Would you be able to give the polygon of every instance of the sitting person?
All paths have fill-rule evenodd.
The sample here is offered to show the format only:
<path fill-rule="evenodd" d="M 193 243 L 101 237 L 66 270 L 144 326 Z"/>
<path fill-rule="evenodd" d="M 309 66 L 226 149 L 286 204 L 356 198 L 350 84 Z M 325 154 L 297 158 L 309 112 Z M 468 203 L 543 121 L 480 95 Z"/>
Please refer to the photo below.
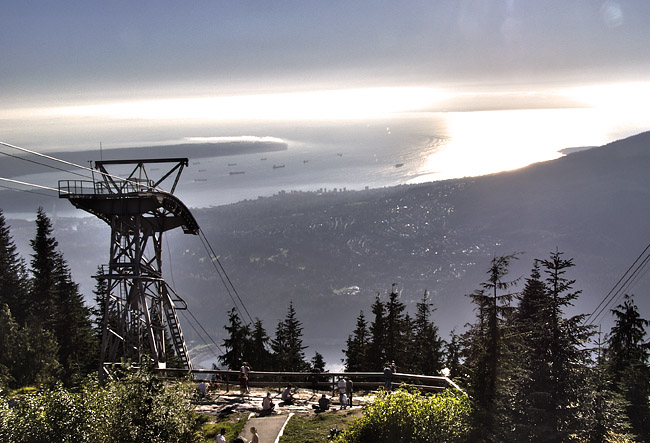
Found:
<path fill-rule="evenodd" d="M 325 411 L 329 409 L 330 403 L 330 401 L 325 394 L 322 394 L 322 396 L 318 401 L 319 410 L 321 411 Z"/>
<path fill-rule="evenodd" d="M 262 401 L 262 414 L 271 414 L 273 410 L 275 405 L 272 401 L 270 391 L 269 393 L 268 391 L 266 396 Z"/>
<path fill-rule="evenodd" d="M 287 385 L 287 386 L 282 393 L 281 398 L 285 405 L 291 405 L 294 403 L 294 399 L 293 395 L 291 391 L 291 385 Z"/>
<path fill-rule="evenodd" d="M 197 388 L 199 395 L 200 398 L 205 398 L 207 394 L 207 386 L 205 382 L 206 381 L 202 381 L 198 384 Z"/>

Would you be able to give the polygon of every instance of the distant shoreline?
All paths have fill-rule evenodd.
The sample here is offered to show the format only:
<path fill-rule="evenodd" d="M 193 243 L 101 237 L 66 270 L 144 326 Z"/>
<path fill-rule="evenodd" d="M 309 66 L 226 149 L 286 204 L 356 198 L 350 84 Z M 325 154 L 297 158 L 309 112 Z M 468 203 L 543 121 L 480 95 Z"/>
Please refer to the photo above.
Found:
<path fill-rule="evenodd" d="M 150 157 L 152 158 L 171 157 L 188 157 L 193 159 L 200 158 L 237 155 L 282 151 L 286 151 L 288 147 L 287 143 L 283 142 L 265 141 L 233 141 L 229 142 L 223 142 L 189 143 L 154 146 L 144 146 L 129 148 L 116 148 L 104 149 L 101 153 L 103 160 L 114 159 L 122 159 Z M 101 154 L 99 150 L 69 152 L 60 154 L 79 156 L 81 154 L 97 156 Z"/>
<path fill-rule="evenodd" d="M 598 146 L 586 146 L 582 147 L 570 147 L 559 150 L 558 152 L 564 155 L 569 155 L 574 153 L 588 150 L 596 147 Z"/>
<path fill-rule="evenodd" d="M 147 146 L 124 148 L 115 148 L 74 151 L 64 151 L 49 153 L 57 158 L 81 165 L 87 165 L 88 161 L 109 160 L 123 160 L 165 158 L 180 158 L 187 157 L 191 160 L 203 158 L 285 151 L 289 150 L 286 142 L 265 141 L 231 141 L 227 142 L 188 143 L 154 146 Z M 14 158 L 5 158 L 0 166 L 0 175 L 7 177 L 17 177 L 27 174 L 34 173 L 35 167 L 31 164 Z M 73 166 L 63 166 L 64 169 L 73 170 Z"/>

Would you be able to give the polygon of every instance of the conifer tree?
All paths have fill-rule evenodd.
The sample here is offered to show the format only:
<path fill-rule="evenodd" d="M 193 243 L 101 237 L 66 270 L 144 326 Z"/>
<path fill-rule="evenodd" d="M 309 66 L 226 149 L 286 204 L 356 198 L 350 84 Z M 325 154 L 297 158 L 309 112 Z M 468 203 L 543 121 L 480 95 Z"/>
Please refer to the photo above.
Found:
<path fill-rule="evenodd" d="M 26 283 L 27 281 L 27 275 L 24 261 L 19 256 L 12 238 L 3 213 L 0 208 L 0 306 L 5 302 L 11 311 L 16 322 L 22 325 L 26 318 L 28 288 Z"/>
<path fill-rule="evenodd" d="M 230 370 L 238 370 L 245 358 L 246 349 L 250 347 L 250 329 L 248 325 L 243 325 L 237 313 L 237 309 L 233 307 L 229 313 L 229 324 L 224 327 L 228 333 L 228 338 L 224 339 L 223 346 L 226 350 L 225 354 L 218 357 L 220 362 Z"/>
<path fill-rule="evenodd" d="M 461 347 L 460 338 L 456 333 L 454 328 L 450 333 L 450 340 L 444 344 L 445 350 L 445 366 L 449 371 L 450 377 L 453 378 L 464 377 L 463 366 L 461 363 Z"/>
<path fill-rule="evenodd" d="M 518 440 L 553 441 L 559 437 L 557 433 L 557 421 L 554 407 L 551 401 L 551 364 L 548 360 L 552 339 L 549 327 L 553 322 L 552 317 L 553 313 L 545 285 L 541 278 L 539 261 L 535 260 L 530 276 L 526 279 L 524 287 L 519 297 L 519 301 L 514 318 L 513 332 L 519 339 L 513 344 L 515 353 L 518 357 L 518 365 L 511 375 L 514 393 L 511 407 L 514 430 Z"/>
<path fill-rule="evenodd" d="M 405 320 L 405 304 L 399 300 L 399 294 L 396 290 L 396 284 L 393 284 L 389 298 L 385 305 L 386 309 L 385 324 L 385 335 L 384 356 L 387 361 L 395 361 L 397 365 L 403 367 L 405 362 L 404 353 L 407 341 L 405 338 L 407 327 Z"/>
<path fill-rule="evenodd" d="M 627 402 L 626 412 L 632 428 L 632 432 L 642 441 L 650 441 L 650 367 L 648 366 L 650 357 L 650 344 L 646 342 L 646 327 L 650 326 L 650 321 L 642 318 L 632 296 L 625 295 L 624 302 L 611 311 L 615 317 L 615 324 L 612 328 L 609 338 L 609 347 L 607 351 L 608 364 L 612 379 L 613 389 L 621 394 Z"/>
<path fill-rule="evenodd" d="M 254 369 L 264 371 L 272 370 L 273 366 L 273 360 L 271 352 L 268 349 L 270 341 L 270 338 L 263 326 L 262 321 L 257 317 L 253 325 L 250 341 L 250 348 L 248 351 L 245 359 Z"/>
<path fill-rule="evenodd" d="M 432 305 L 429 301 L 429 293 L 425 290 L 422 300 L 417 303 L 417 311 L 414 323 L 414 337 L 412 351 L 410 354 L 415 364 L 413 370 L 417 373 L 427 375 L 436 375 L 442 368 L 442 341 L 438 334 L 438 328 L 430 319 L 431 315 L 434 311 Z"/>
<path fill-rule="evenodd" d="M 316 351 L 314 356 L 311 360 L 311 371 L 325 372 L 325 369 L 326 363 L 324 359 L 323 355 Z"/>
<path fill-rule="evenodd" d="M 53 333 L 59 346 L 59 361 L 63 367 L 63 381 L 68 384 L 76 383 L 80 376 L 86 375 L 97 364 L 97 342 L 94 340 L 90 312 L 78 290 L 78 285 L 72 281 L 70 270 L 61 253 L 57 249 L 58 243 L 52 235 L 52 223 L 40 207 L 36 219 L 36 236 L 30 243 L 34 251 L 31 262 L 32 282 L 30 297 L 30 319 Z"/>
<path fill-rule="evenodd" d="M 53 329 L 55 321 L 56 311 L 55 307 L 56 295 L 57 272 L 56 265 L 59 254 L 57 250 L 58 243 L 52 235 L 53 228 L 51 222 L 44 212 L 43 208 L 39 207 L 37 212 L 35 237 L 30 242 L 33 251 L 30 270 L 32 275 L 29 307 L 28 314 L 30 321 L 37 322 L 47 329 Z"/>
<path fill-rule="evenodd" d="M 346 347 L 343 351 L 345 355 L 345 370 L 351 372 L 371 371 L 371 368 L 367 360 L 367 356 L 370 338 L 368 327 L 363 311 L 362 310 L 357 318 L 356 328 L 348 338 L 346 342 Z"/>
<path fill-rule="evenodd" d="M 57 359 L 58 347 L 52 333 L 43 329 L 37 325 L 29 325 L 21 326 L 16 323 L 7 304 L 2 304 L 0 308 L 0 387 L 4 384 L 9 387 L 14 388 L 31 385 L 49 385 L 54 383 L 60 376 L 61 367 Z"/>
<path fill-rule="evenodd" d="M 270 344 L 274 352 L 274 359 L 277 371 L 305 371 L 309 369 L 309 365 L 304 356 L 304 351 L 307 347 L 302 345 L 302 324 L 298 319 L 292 302 L 290 302 L 286 318 L 278 323 L 275 337 Z"/>
<path fill-rule="evenodd" d="M 368 348 L 367 358 L 368 370 L 381 370 L 386 360 L 385 351 L 386 331 L 385 308 L 378 292 L 375 301 L 371 307 L 371 311 L 374 315 L 374 319 L 370 326 L 370 342 Z"/>
<path fill-rule="evenodd" d="M 563 259 L 563 253 L 556 251 L 547 260 L 537 260 L 522 292 L 514 319 L 513 334 L 519 340 L 512 346 L 518 357 L 514 361 L 514 369 L 509 375 L 513 389 L 511 409 L 512 413 L 513 439 L 521 441 L 566 441 L 573 435 L 591 441 L 597 441 L 609 431 L 624 432 L 624 417 L 620 416 L 614 396 L 600 385 L 597 368 L 593 367 L 587 343 L 592 335 L 592 328 L 583 324 L 584 314 L 566 318 L 564 314 L 565 309 L 570 306 L 581 292 L 572 289 L 576 281 L 566 278 L 567 271 L 574 266 L 573 259 Z M 604 404 L 608 404 L 608 414 L 602 414 Z"/>
<path fill-rule="evenodd" d="M 580 428 L 579 410 L 568 406 L 579 404 L 590 363 L 590 352 L 585 346 L 593 334 L 592 329 L 583 325 L 584 315 L 578 315 L 564 319 L 564 309 L 571 306 L 581 292 L 573 290 L 575 280 L 567 279 L 565 273 L 574 266 L 573 259 L 563 259 L 563 253 L 556 250 L 548 259 L 539 261 L 546 277 L 544 281 L 546 289 L 546 312 L 550 312 L 550 323 L 547 330 L 551 338 L 545 361 L 549 366 L 548 392 L 550 393 L 550 403 L 556 419 L 558 438 L 565 439 Z"/>
<path fill-rule="evenodd" d="M 71 274 L 63 257 L 60 253 L 56 260 L 55 266 L 57 278 L 56 303 L 56 317 L 53 331 L 60 347 L 59 352 L 60 361 L 64 369 L 64 382 L 69 385 L 79 383 L 83 377 L 97 367 L 99 359 L 99 343 L 95 337 L 92 325 L 90 309 L 84 303 L 83 295 L 79 292 L 77 284 L 72 281 Z"/>
<path fill-rule="evenodd" d="M 510 304 L 513 294 L 509 292 L 501 293 L 516 284 L 518 280 L 504 280 L 509 271 L 510 262 L 518 258 L 516 254 L 492 258 L 487 281 L 481 284 L 482 288 L 469 295 L 477 308 L 477 320 L 463 336 L 465 360 L 469 374 L 469 387 L 475 400 L 476 407 L 474 411 L 475 428 L 477 433 L 474 438 L 478 441 L 494 439 L 499 428 L 498 424 L 502 407 L 498 400 L 502 386 L 500 382 L 503 378 L 506 356 L 506 349 L 502 342 L 503 331 L 511 309 Z"/>

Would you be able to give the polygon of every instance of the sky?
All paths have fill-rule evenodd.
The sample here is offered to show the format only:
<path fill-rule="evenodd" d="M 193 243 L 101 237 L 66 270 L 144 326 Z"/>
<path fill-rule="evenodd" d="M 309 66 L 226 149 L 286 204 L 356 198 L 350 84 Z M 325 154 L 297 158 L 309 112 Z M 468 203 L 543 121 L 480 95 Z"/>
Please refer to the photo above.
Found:
<path fill-rule="evenodd" d="M 557 149 L 573 145 L 602 143 L 649 128 L 650 122 L 642 116 L 650 97 L 650 58 L 646 55 L 650 37 L 650 3 L 646 0 L 571 0 L 305 1 L 60 1 L 2 1 L 0 20 L 0 140 L 42 152 L 87 148 L 102 143 L 115 147 L 180 140 L 189 137 L 275 137 L 317 143 L 327 127 L 340 132 L 351 122 L 361 127 L 369 121 L 401 121 L 417 115 L 417 133 L 427 132 L 421 120 L 442 115 L 445 124 L 434 129 L 450 139 L 469 145 L 517 127 L 550 126 L 566 119 L 566 109 L 590 110 L 576 118 L 574 135 L 551 141 L 553 149 L 532 148 L 529 156 L 504 168 L 539 159 L 549 159 Z M 550 122 L 538 120 L 541 114 L 488 114 L 484 112 L 550 109 L 565 112 L 547 113 Z"/>

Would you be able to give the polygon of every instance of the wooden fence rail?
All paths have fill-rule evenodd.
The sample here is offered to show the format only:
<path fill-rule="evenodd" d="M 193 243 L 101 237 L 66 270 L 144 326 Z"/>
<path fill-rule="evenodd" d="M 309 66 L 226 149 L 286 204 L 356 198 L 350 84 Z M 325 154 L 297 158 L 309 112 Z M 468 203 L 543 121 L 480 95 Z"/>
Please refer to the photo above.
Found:
<path fill-rule="evenodd" d="M 385 381 L 383 372 L 284 372 L 250 371 L 249 376 L 249 387 L 266 387 L 280 389 L 288 385 L 316 390 L 335 391 L 339 378 L 349 378 L 353 381 L 355 390 L 371 390 L 384 386 Z M 239 371 L 207 369 L 191 369 L 193 370 L 169 368 L 165 369 L 158 369 L 159 374 L 166 378 L 175 378 L 189 376 L 194 380 L 206 380 L 225 386 L 226 390 L 235 389 L 239 386 Z M 463 394 L 465 393 L 457 384 L 447 377 L 441 376 L 430 376 L 402 373 L 394 373 L 392 377 L 393 387 L 400 386 L 435 392 L 451 388 Z"/>

